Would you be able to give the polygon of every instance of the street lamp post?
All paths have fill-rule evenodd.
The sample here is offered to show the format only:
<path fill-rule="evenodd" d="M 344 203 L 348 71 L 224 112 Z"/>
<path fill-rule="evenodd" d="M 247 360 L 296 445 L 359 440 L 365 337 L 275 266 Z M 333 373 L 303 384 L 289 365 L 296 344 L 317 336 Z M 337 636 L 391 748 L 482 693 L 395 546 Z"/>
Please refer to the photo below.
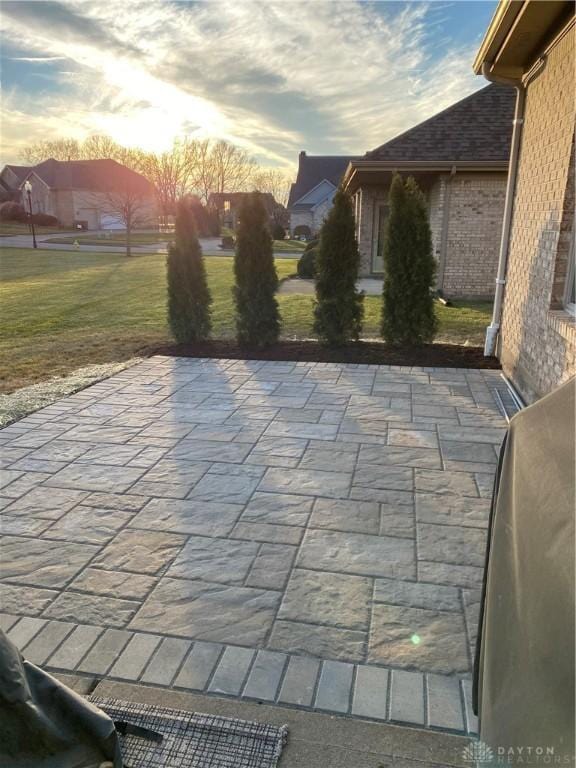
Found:
<path fill-rule="evenodd" d="M 30 181 L 26 180 L 24 184 L 24 189 L 27 195 L 29 211 L 31 231 L 32 231 L 33 247 L 35 249 L 38 247 L 37 244 L 34 223 L 33 216 L 31 195 L 32 189 L 32 185 Z"/>

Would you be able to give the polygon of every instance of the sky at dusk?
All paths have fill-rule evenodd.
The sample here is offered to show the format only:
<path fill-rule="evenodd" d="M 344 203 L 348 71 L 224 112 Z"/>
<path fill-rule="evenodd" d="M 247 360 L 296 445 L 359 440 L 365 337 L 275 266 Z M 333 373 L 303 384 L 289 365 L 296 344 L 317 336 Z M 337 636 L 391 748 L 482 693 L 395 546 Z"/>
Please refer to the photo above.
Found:
<path fill-rule="evenodd" d="M 260 2 L 249 0 L 215 0 L 211 2 L 153 2 L 142 0 L 76 0 L 72 2 L 21 2 L 2 2 L 1 39 L 2 89 L 2 162 L 18 162 L 21 147 L 39 140 L 62 137 L 82 138 L 95 133 L 106 133 L 122 144 L 157 151 L 167 148 L 175 137 L 223 138 L 245 147 L 261 164 L 292 169 L 302 148 L 313 154 L 362 154 L 486 84 L 472 73 L 471 62 L 496 6 L 495 0 L 446 2 L 383 2 L 324 0 Z"/>

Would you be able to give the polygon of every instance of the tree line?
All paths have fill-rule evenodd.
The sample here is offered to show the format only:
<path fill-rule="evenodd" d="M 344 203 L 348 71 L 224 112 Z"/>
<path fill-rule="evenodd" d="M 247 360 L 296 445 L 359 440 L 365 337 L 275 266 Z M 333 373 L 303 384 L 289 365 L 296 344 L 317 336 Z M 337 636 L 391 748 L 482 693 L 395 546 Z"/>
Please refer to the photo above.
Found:
<path fill-rule="evenodd" d="M 431 342 L 437 332 L 432 290 L 435 276 L 435 264 L 425 199 L 413 178 L 404 179 L 395 173 L 389 192 L 389 210 L 384 241 L 384 276 L 381 321 L 381 334 L 385 341 L 393 345 L 411 346 Z M 314 328 L 320 343 L 336 348 L 359 340 L 362 327 L 364 294 L 356 288 L 360 261 L 352 202 L 348 193 L 339 189 L 321 231 L 315 264 L 316 296 L 314 311 Z M 264 347 L 276 343 L 280 335 L 281 319 L 276 294 L 278 283 L 266 214 L 260 195 L 256 192 L 248 196 L 240 213 L 234 261 L 235 284 L 233 291 L 235 306 L 236 336 L 239 344 L 249 347 Z M 195 232 L 194 219 L 188 201 L 182 200 L 179 204 L 174 242 L 170 246 L 168 258 L 168 316 L 173 335 L 178 343 L 192 343 L 207 340 L 211 330 L 211 301 L 201 249 Z"/>
<path fill-rule="evenodd" d="M 27 164 L 37 164 L 50 158 L 58 160 L 84 160 L 110 158 L 143 175 L 155 188 L 161 215 L 165 217 L 175 213 L 178 200 L 187 195 L 196 195 L 205 205 L 212 193 L 234 192 L 255 190 L 272 194 L 278 203 L 286 206 L 291 178 L 281 169 L 263 167 L 243 148 L 223 140 L 176 139 L 168 150 L 157 153 L 120 145 L 107 135 L 93 135 L 81 141 L 69 138 L 40 141 L 24 149 L 20 155 Z"/>

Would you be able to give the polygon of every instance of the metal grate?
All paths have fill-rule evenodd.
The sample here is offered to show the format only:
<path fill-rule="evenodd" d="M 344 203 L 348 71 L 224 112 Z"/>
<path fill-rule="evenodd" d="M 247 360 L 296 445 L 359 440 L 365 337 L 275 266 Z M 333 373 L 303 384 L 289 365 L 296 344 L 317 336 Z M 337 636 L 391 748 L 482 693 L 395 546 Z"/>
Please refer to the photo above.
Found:
<path fill-rule="evenodd" d="M 100 708 L 116 721 L 121 720 L 161 734 L 163 738 L 160 743 L 130 734 L 119 736 L 126 768 L 275 768 L 287 738 L 287 728 L 219 716 L 215 716 L 92 696 L 90 701 Z"/>

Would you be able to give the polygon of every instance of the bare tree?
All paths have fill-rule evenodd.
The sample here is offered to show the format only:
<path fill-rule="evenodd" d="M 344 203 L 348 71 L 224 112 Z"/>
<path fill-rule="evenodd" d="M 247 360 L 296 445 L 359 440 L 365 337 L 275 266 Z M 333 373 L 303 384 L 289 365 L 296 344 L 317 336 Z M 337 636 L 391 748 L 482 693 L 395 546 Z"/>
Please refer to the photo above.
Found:
<path fill-rule="evenodd" d="M 286 173 L 279 169 L 269 168 L 260 168 L 252 175 L 251 184 L 254 190 L 267 193 L 271 193 L 279 204 L 285 207 L 287 205 L 291 183 L 291 177 Z"/>
<path fill-rule="evenodd" d="M 155 188 L 161 217 L 165 222 L 168 215 L 175 212 L 177 201 L 187 194 L 197 194 L 205 204 L 213 192 L 232 192 L 258 190 L 271 193 L 280 204 L 286 205 L 290 180 L 280 169 L 260 168 L 246 150 L 223 140 L 216 141 L 185 138 L 175 140 L 171 149 L 161 153 L 152 153 L 120 145 L 107 135 L 97 134 L 80 141 L 73 139 L 61 139 L 39 142 L 25 149 L 22 154 L 23 159 L 30 163 L 38 163 L 51 157 L 58 160 L 84 160 L 110 158 L 143 175 Z"/>
<path fill-rule="evenodd" d="M 162 217 L 166 220 L 167 215 L 175 213 L 178 200 L 195 188 L 201 176 L 199 169 L 200 155 L 198 142 L 188 139 L 175 141 L 171 149 L 160 154 L 142 153 L 138 169 L 155 187 Z"/>
<path fill-rule="evenodd" d="M 24 149 L 21 155 L 23 160 L 30 163 L 36 164 L 51 158 L 63 161 L 101 159 L 106 158 L 113 159 L 137 171 L 141 162 L 140 151 L 127 148 L 117 143 L 109 136 L 102 134 L 94 134 L 82 141 L 70 138 L 66 138 L 49 141 L 41 141 Z"/>
<path fill-rule="evenodd" d="M 210 150 L 208 159 L 213 179 L 213 192 L 230 192 L 247 191 L 250 186 L 251 179 L 257 167 L 256 163 L 245 150 L 225 141 L 221 140 L 213 144 Z"/>
<path fill-rule="evenodd" d="M 153 190 L 146 191 L 141 185 L 127 183 L 117 188 L 94 194 L 94 204 L 98 206 L 102 212 L 113 217 L 122 223 L 126 231 L 126 255 L 131 257 L 131 237 L 133 229 L 144 226 L 150 223 L 152 212 L 151 207 L 153 199 Z"/>
<path fill-rule="evenodd" d="M 82 151 L 82 144 L 73 138 L 64 138 L 50 141 L 46 140 L 38 142 L 24 149 L 21 154 L 22 159 L 26 162 L 32 164 L 37 164 L 50 158 L 58 160 L 76 160 L 81 159 Z"/>
<path fill-rule="evenodd" d="M 213 165 L 210 161 L 211 151 L 211 142 L 207 140 L 197 142 L 197 170 L 194 179 L 194 187 L 203 203 L 207 203 L 211 193 L 215 190 L 215 170 Z"/>

